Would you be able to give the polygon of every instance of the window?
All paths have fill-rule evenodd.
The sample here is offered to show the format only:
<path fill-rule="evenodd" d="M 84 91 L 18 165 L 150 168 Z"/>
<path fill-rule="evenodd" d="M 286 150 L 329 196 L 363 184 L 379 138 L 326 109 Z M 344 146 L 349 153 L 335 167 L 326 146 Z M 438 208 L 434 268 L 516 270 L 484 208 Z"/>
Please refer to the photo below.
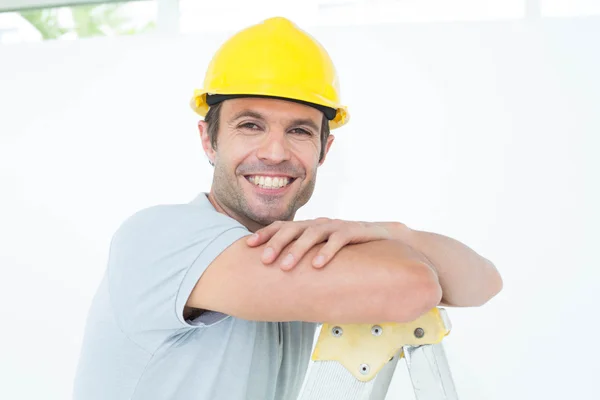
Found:
<path fill-rule="evenodd" d="M 286 1 L 266 0 L 223 0 L 215 1 L 179 0 L 180 8 L 180 32 L 228 31 L 252 24 L 273 16 L 285 16 L 303 26 L 332 26 L 408 22 L 457 21 L 510 19 L 523 18 L 525 13 L 524 0 L 290 0 Z"/>
<path fill-rule="evenodd" d="M 568 17 L 581 16 L 600 15 L 600 0 L 540 0 L 542 16 L 547 17 Z"/>
<path fill-rule="evenodd" d="M 135 0 L 107 0 L 99 5 L 90 0 L 0 0 L 0 43 L 57 39 L 71 39 L 98 36 L 116 36 L 152 32 L 159 28 L 164 32 L 192 33 L 197 32 L 230 32 L 274 16 L 284 16 L 305 27 L 324 27 L 403 23 L 473 21 L 550 17 L 568 17 L 600 15 L 600 0 L 251 0 Z M 61 7 L 43 7 L 44 4 L 80 4 Z M 24 7 L 39 7 L 26 10 L 14 11 Z"/>
<path fill-rule="evenodd" d="M 116 36 L 150 32 L 156 28 L 157 9 L 155 0 L 79 5 L 74 6 L 33 9 L 0 13 L 0 43 L 4 43 L 58 39 L 73 39 L 100 36 Z"/>
<path fill-rule="evenodd" d="M 489 20 L 523 18 L 524 14 L 523 0 L 383 0 L 365 0 L 341 2 L 337 0 L 321 0 L 320 11 L 321 25 L 334 24 L 368 24 L 408 22 L 461 21 Z"/>

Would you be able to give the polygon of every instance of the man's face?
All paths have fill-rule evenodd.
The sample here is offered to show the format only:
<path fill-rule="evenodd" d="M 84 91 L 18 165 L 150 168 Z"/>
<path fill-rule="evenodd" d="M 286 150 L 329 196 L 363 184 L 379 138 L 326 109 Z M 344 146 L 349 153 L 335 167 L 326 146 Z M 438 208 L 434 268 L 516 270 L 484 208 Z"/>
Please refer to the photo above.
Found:
<path fill-rule="evenodd" d="M 323 116 L 322 112 L 314 108 L 289 101 L 261 98 L 240 98 L 223 101 L 220 115 L 220 124 L 215 152 L 210 146 L 207 135 L 203 133 L 203 144 L 208 156 L 213 160 L 215 167 L 212 191 L 214 199 L 228 215 L 239 218 L 252 225 L 267 225 L 277 220 L 292 220 L 297 210 L 309 200 L 314 190 L 321 146 L 320 134 Z M 327 144 L 327 152 L 333 140 L 331 134 Z"/>

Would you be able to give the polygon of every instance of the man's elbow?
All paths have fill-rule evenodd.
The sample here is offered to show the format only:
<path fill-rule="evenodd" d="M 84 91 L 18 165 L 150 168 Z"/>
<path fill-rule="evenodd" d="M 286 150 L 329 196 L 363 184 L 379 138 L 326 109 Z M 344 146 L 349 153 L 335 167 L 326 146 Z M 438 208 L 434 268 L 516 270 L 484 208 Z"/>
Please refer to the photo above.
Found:
<path fill-rule="evenodd" d="M 423 264 L 423 268 L 415 269 L 410 279 L 405 279 L 404 284 L 398 286 L 388 307 L 391 322 L 405 323 L 413 321 L 433 308 L 439 305 L 442 298 L 442 290 L 436 274 L 427 265 Z"/>
<path fill-rule="evenodd" d="M 482 278 L 468 289 L 461 292 L 457 292 L 450 295 L 444 295 L 440 304 L 442 305 L 453 307 L 479 307 L 484 305 L 501 292 L 503 288 L 503 279 L 493 264 L 488 261 L 488 267 L 487 272 L 483 278 Z"/>
<path fill-rule="evenodd" d="M 494 267 L 493 271 L 488 278 L 484 286 L 481 297 L 475 306 L 481 306 L 485 304 L 497 295 L 498 295 L 503 288 L 503 281 L 501 276 L 498 272 Z"/>

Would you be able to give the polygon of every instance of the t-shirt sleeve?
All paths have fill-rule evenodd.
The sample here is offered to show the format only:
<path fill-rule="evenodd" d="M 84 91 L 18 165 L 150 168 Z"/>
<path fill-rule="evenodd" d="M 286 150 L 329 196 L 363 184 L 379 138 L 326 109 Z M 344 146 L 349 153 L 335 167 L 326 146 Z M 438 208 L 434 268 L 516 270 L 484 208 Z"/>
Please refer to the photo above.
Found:
<path fill-rule="evenodd" d="M 206 207 L 185 204 L 156 206 L 138 212 L 125 221 L 112 238 L 108 263 L 108 273 L 111 304 L 119 326 L 129 337 L 143 347 L 151 348 L 175 330 L 204 327 L 216 323 L 227 316 L 219 313 L 208 313 L 205 318 L 187 322 L 183 315 L 184 306 L 195 285 L 211 262 L 223 251 L 237 240 L 251 233 L 237 221 Z"/>

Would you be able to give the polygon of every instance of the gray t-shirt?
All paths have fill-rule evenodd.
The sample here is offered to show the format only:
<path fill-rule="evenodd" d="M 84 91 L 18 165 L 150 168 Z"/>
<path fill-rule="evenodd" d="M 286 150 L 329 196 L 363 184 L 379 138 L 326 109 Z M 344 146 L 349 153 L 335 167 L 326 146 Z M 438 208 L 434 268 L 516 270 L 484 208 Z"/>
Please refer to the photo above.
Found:
<path fill-rule="evenodd" d="M 196 283 L 210 263 L 227 247 L 250 232 L 237 221 L 216 211 L 203 192 L 189 204 L 161 205 L 144 209 L 127 219 L 112 238 L 107 270 L 90 309 L 74 387 L 74 400 L 176 400 L 295 399 L 302 385 L 312 348 L 316 324 L 300 322 L 260 322 L 244 320 L 214 312 L 206 312 L 194 320 L 185 320 L 183 314 L 185 304 Z"/>

